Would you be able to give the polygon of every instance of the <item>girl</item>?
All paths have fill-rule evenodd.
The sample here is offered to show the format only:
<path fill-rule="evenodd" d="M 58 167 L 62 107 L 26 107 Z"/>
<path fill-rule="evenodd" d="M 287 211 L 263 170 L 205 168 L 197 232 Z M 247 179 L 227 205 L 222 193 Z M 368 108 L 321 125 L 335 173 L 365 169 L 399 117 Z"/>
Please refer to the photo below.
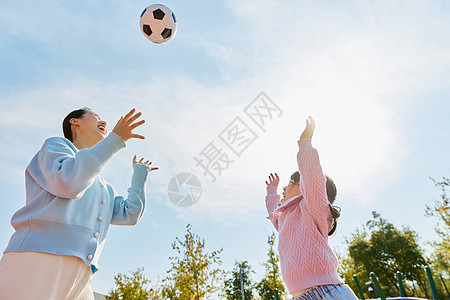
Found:
<path fill-rule="evenodd" d="M 299 171 L 292 174 L 289 184 L 283 188 L 283 198 L 276 194 L 279 178 L 277 174 L 270 174 L 267 186 L 266 206 L 269 213 L 269 217 L 279 234 L 278 248 L 280 259 L 282 277 L 288 289 L 294 300 L 325 299 L 357 299 L 355 295 L 337 274 L 338 261 L 328 244 L 328 237 L 335 231 L 339 212 L 330 204 L 334 201 L 336 194 L 336 188 L 332 180 L 323 175 L 317 151 L 312 147 L 311 142 L 315 127 L 315 120 L 310 116 L 306 121 L 306 127 L 298 141 L 299 151 L 297 156 Z"/>
<path fill-rule="evenodd" d="M 126 146 L 125 142 L 132 138 L 145 139 L 142 135 L 134 134 L 132 130 L 143 124 L 144 120 L 132 123 L 142 115 L 133 109 L 118 121 L 111 134 L 107 135 L 106 122 L 90 109 L 84 108 L 70 113 L 63 121 L 63 130 L 66 138 L 54 137 L 47 139 L 40 150 L 31 161 L 25 172 L 26 194 L 26 205 L 13 215 L 11 223 L 15 230 L 0 262 L 0 299 L 58 299 L 94 299 L 90 283 L 93 275 L 98 269 L 98 260 L 104 244 L 109 225 L 134 225 L 141 219 L 146 203 L 145 187 L 149 171 L 159 168 L 150 168 L 151 162 L 133 158 L 133 174 L 127 198 L 117 195 L 112 186 L 104 181 L 100 175 L 107 162 L 120 150 Z"/>

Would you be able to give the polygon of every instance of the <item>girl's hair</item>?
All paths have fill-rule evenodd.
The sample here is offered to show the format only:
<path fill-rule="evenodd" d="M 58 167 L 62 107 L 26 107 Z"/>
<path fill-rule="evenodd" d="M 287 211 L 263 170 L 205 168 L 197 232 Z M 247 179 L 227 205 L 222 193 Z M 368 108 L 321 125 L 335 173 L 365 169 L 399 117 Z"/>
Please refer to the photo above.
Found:
<path fill-rule="evenodd" d="M 82 109 L 75 110 L 68 114 L 64 119 L 62 124 L 64 136 L 66 138 L 72 142 L 73 142 L 73 136 L 70 121 L 73 118 L 80 118 L 87 112 L 91 110 L 88 108 L 80 108 Z"/>
<path fill-rule="evenodd" d="M 340 211 L 341 211 L 340 207 L 334 206 L 330 204 L 333 204 L 336 198 L 337 194 L 337 189 L 335 184 L 333 180 L 327 175 L 325 175 L 326 179 L 326 188 L 328 201 L 330 202 L 329 206 L 331 214 L 332 214 L 333 222 L 332 228 L 328 234 L 330 236 L 336 231 L 337 227 L 337 220 L 340 216 Z M 299 182 L 300 178 L 300 174 L 298 170 L 291 175 L 291 179 L 295 183 Z"/>

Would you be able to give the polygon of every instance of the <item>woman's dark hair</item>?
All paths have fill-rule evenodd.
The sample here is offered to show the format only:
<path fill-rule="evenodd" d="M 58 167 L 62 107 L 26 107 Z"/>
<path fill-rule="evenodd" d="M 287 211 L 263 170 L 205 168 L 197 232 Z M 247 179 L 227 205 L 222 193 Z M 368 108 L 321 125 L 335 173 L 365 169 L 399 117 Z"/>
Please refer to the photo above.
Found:
<path fill-rule="evenodd" d="M 73 136 L 71 128 L 70 120 L 73 118 L 80 118 L 87 112 L 91 110 L 87 108 L 80 108 L 82 109 L 75 110 L 68 114 L 64 119 L 62 124 L 64 136 L 66 138 L 72 142 L 73 142 Z"/>
<path fill-rule="evenodd" d="M 328 234 L 330 237 L 336 231 L 337 227 L 337 220 L 340 216 L 340 207 L 334 206 L 330 204 L 333 204 L 336 198 L 337 194 L 337 189 L 335 184 L 333 180 L 327 175 L 325 175 L 326 179 L 326 188 L 328 201 L 330 202 L 329 206 L 331 214 L 332 214 L 333 222 L 332 228 Z M 300 179 L 300 173 L 297 171 L 291 175 L 291 180 L 295 181 L 294 182 L 294 183 L 298 183 Z"/>

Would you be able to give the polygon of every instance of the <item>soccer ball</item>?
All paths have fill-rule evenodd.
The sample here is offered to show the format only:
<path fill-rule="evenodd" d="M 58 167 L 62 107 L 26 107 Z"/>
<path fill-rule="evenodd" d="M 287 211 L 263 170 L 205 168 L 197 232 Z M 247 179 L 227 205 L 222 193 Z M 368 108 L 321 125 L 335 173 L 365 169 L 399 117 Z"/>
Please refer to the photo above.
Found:
<path fill-rule="evenodd" d="M 163 5 L 159 4 L 149 5 L 141 14 L 140 19 L 140 27 L 142 32 L 146 38 L 155 43 L 164 43 L 170 41 L 175 35 L 177 28 L 177 24 L 175 16 L 173 12 L 167 7 Z"/>

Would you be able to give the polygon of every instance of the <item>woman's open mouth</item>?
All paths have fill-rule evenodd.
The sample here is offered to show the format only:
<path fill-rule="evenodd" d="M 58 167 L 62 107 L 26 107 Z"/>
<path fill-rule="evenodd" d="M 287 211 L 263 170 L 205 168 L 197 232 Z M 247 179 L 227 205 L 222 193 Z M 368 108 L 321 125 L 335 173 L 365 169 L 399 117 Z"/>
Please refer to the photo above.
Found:
<path fill-rule="evenodd" d="M 106 127 L 102 126 L 98 126 L 98 127 L 105 135 L 107 132 L 107 131 Z"/>

